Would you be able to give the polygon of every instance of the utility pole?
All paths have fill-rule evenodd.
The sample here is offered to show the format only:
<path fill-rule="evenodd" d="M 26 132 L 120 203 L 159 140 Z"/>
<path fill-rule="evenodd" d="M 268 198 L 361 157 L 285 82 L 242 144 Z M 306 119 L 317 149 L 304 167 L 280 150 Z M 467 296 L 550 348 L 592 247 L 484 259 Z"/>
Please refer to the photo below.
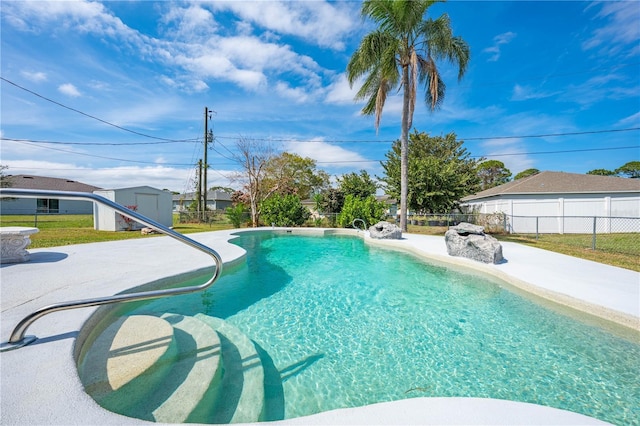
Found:
<path fill-rule="evenodd" d="M 205 107 L 204 110 L 204 156 L 204 161 L 203 190 L 202 188 L 203 206 L 202 212 L 203 216 L 202 219 L 206 222 L 207 198 L 207 171 L 208 165 L 207 161 L 208 141 L 208 107 Z"/>
<path fill-rule="evenodd" d="M 209 110 L 208 107 L 205 107 L 204 112 L 204 162 L 203 167 L 204 171 L 202 183 L 202 190 L 201 190 L 203 202 L 202 210 L 203 220 L 206 221 L 207 217 L 206 213 L 207 211 L 207 177 L 208 169 L 209 165 L 207 161 L 208 144 L 213 141 L 213 134 L 209 131 L 208 126 L 208 120 L 211 119 L 211 116 L 214 111 Z"/>
<path fill-rule="evenodd" d="M 202 184 L 202 159 L 198 160 L 198 173 L 197 194 L 197 207 L 198 215 L 201 211 L 202 203 L 202 190 L 201 192 Z"/>

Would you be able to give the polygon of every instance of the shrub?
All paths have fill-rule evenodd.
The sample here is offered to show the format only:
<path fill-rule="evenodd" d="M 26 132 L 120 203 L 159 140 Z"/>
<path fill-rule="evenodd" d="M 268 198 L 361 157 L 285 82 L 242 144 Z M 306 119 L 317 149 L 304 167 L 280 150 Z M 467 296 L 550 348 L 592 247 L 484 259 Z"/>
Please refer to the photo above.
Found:
<path fill-rule="evenodd" d="M 245 216 L 246 208 L 243 204 L 239 203 L 234 206 L 226 209 L 226 213 L 229 220 L 232 224 L 234 228 L 240 228 Z"/>
<path fill-rule="evenodd" d="M 294 195 L 282 195 L 276 194 L 264 200 L 261 204 L 261 220 L 268 225 L 283 226 L 302 226 L 310 216 L 309 210 L 303 206 L 298 196 Z"/>
<path fill-rule="evenodd" d="M 338 226 L 343 227 L 350 227 L 354 219 L 361 219 L 365 221 L 367 227 L 376 223 L 384 217 L 385 211 L 385 207 L 383 203 L 377 201 L 374 196 L 370 196 L 364 199 L 357 198 L 351 195 L 347 195 L 344 202 L 343 208 L 337 218 Z"/>

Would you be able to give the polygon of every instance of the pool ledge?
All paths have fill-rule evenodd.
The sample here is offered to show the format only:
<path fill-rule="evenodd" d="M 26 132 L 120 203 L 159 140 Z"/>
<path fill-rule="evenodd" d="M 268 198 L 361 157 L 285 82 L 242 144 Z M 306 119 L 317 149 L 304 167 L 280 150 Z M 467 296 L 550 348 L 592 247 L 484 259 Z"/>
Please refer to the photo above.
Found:
<path fill-rule="evenodd" d="M 464 258 L 447 255 L 444 237 L 404 234 L 403 240 L 385 240 L 373 239 L 366 235 L 364 240 L 370 244 L 401 249 L 422 257 L 429 261 L 445 265 L 453 265 L 494 277 L 521 293 L 587 315 L 604 327 L 609 325 L 623 327 L 634 333 L 640 333 L 640 273 L 633 271 L 509 242 L 502 243 L 505 262 L 498 264 L 488 264 Z"/>
<path fill-rule="evenodd" d="M 18 321 L 35 310 L 51 303 L 114 294 L 155 281 L 205 270 L 211 267 L 211 259 L 166 237 L 159 237 L 38 249 L 32 249 L 30 262 L 2 265 L 1 338 L 5 341 Z M 43 424 L 76 425 L 131 425 L 152 423 L 119 415 L 102 409 L 85 393 L 78 376 L 74 358 L 75 343 L 79 332 L 97 308 L 87 308 L 54 313 L 34 323 L 27 333 L 38 336 L 39 340 L 25 348 L 0 354 L 0 412 L 2 424 L 23 425 Z M 640 274 L 625 270 L 513 244 L 503 244 L 507 263 L 500 265 L 472 265 L 464 259 L 447 259 L 443 238 L 406 234 L 397 247 L 417 253 L 436 261 L 461 262 L 480 271 L 510 276 L 514 279 L 624 314 L 637 324 L 640 316 Z M 340 410 L 274 423 L 319 425 L 340 424 L 605 424 L 589 417 L 543 406 L 498 400 L 469 398 L 417 398 Z M 221 253 L 226 268 L 244 261 L 245 251 L 229 242 L 239 231 L 216 231 L 189 236 Z M 288 231 L 283 229 L 262 228 L 257 231 Z M 314 230 L 315 233 L 335 233 L 335 230 Z M 364 232 L 338 232 L 363 236 Z"/>

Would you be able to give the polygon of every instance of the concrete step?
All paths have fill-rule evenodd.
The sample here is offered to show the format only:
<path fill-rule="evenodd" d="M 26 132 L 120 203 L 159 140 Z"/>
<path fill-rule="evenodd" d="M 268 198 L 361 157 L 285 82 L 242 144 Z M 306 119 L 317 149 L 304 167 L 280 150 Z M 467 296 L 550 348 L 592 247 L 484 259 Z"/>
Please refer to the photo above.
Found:
<path fill-rule="evenodd" d="M 144 398 L 148 389 L 152 389 L 159 385 L 170 370 L 170 366 L 178 351 L 173 328 L 169 322 L 158 317 L 142 315 L 133 315 L 120 318 L 104 330 L 93 342 L 79 362 L 78 371 L 86 390 L 100 405 L 112 411 L 122 414 L 128 413 Z M 123 399 L 120 395 L 127 395 Z"/>
<path fill-rule="evenodd" d="M 215 423 L 248 423 L 261 421 L 264 407 L 264 390 L 265 384 L 263 367 L 256 347 L 250 339 L 236 327 L 221 319 L 212 317 L 202 314 L 196 314 L 195 317 L 206 323 L 219 333 L 222 350 L 222 354 L 224 365 L 224 373 L 222 383 L 222 388 L 210 422 Z"/>
<path fill-rule="evenodd" d="M 202 321 L 193 317 L 174 314 L 164 314 L 161 318 L 172 324 L 175 330 L 175 337 L 179 344 L 180 350 L 171 372 L 165 379 L 165 391 L 159 390 L 154 394 L 162 398 L 171 390 L 170 394 L 153 412 L 154 421 L 165 423 L 201 422 L 207 422 L 208 410 L 216 399 L 222 378 L 222 369 L 220 365 L 221 351 L 221 345 L 219 335 L 212 328 Z"/>

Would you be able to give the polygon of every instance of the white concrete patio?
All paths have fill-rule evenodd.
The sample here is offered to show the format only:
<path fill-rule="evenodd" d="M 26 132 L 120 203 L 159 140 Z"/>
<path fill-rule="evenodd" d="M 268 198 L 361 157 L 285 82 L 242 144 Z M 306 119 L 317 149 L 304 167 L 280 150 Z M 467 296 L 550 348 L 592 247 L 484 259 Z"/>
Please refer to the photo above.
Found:
<path fill-rule="evenodd" d="M 167 237 L 151 237 L 141 239 L 30 250 L 30 262 L 2 265 L 0 270 L 1 324 L 1 341 L 6 341 L 15 325 L 25 316 L 37 309 L 53 303 L 114 294 L 141 285 L 173 276 L 206 270 L 212 266 L 211 258 Z M 5 424 L 78 424 L 149 424 L 144 421 L 121 416 L 102 409 L 85 393 L 78 376 L 74 359 L 74 343 L 80 329 L 96 308 L 85 308 L 54 313 L 36 321 L 26 334 L 39 337 L 35 344 L 0 354 L 0 423 Z M 512 285 L 636 330 L 640 330 L 640 273 L 561 255 L 511 243 L 502 243 L 506 262 L 499 265 L 487 265 L 446 255 L 444 238 L 406 234 L 401 241 L 368 241 L 372 243 L 396 246 L 428 257 L 434 261 L 452 263 L 504 279 Z M 471 398 L 417 398 L 363 407 L 339 410 L 275 423 L 280 424 L 603 424 L 597 420 L 582 415 L 536 405 L 505 401 Z M 245 251 L 228 242 L 235 231 L 219 231 L 188 236 L 219 251 L 226 265 L 241 261 Z M 319 232 L 315 230 L 297 229 L 293 232 Z"/>

